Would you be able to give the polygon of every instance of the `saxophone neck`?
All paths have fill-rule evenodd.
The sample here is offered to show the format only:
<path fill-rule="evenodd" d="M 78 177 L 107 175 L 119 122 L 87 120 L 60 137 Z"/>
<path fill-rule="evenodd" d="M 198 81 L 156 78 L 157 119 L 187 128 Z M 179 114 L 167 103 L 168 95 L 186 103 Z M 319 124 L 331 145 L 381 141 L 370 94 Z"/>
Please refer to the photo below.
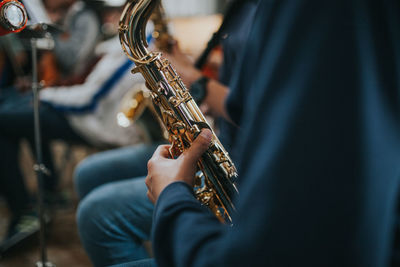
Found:
<path fill-rule="evenodd" d="M 121 16 L 119 24 L 119 37 L 125 53 L 127 54 L 130 59 L 137 63 L 140 63 L 148 57 L 150 56 L 150 52 L 147 50 L 148 44 L 146 40 L 146 26 L 149 19 L 155 8 L 160 4 L 160 0 L 130 0 L 126 6 Z"/>
<path fill-rule="evenodd" d="M 168 25 L 168 21 L 165 14 L 165 11 L 161 3 L 160 3 L 154 11 L 150 19 L 153 21 L 154 26 L 154 30 L 152 35 L 154 39 L 155 45 L 159 50 L 171 52 L 172 45 L 173 45 L 175 41 L 174 39 L 169 32 Z"/>

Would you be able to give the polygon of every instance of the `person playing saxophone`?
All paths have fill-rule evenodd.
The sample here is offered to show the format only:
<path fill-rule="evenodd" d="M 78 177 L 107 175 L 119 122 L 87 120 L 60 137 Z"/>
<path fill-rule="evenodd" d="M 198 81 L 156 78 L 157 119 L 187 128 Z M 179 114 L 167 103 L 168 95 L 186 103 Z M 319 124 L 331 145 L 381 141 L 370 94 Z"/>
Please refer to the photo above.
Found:
<path fill-rule="evenodd" d="M 150 161 L 147 180 L 149 198 L 155 203 L 152 240 L 157 266 L 193 267 L 216 266 L 398 266 L 397 251 L 393 252 L 393 242 L 397 240 L 400 172 L 399 166 L 400 154 L 400 60 L 398 49 L 400 42 L 398 31 L 394 30 L 400 28 L 400 7 L 398 1 L 290 1 L 275 1 L 261 1 L 256 13 L 242 61 L 237 71 L 240 75 L 231 88 L 232 92 L 241 91 L 242 99 L 227 98 L 229 103 L 242 106 L 240 112 L 227 109 L 233 120 L 241 124 L 241 135 L 238 139 L 239 160 L 237 164 L 240 175 L 240 197 L 236 200 L 237 214 L 233 227 L 220 224 L 194 197 L 191 190 L 194 176 L 194 164 L 209 144 L 210 136 L 205 130 L 181 157 L 172 160 L 166 153 L 167 146 L 159 147 Z"/>

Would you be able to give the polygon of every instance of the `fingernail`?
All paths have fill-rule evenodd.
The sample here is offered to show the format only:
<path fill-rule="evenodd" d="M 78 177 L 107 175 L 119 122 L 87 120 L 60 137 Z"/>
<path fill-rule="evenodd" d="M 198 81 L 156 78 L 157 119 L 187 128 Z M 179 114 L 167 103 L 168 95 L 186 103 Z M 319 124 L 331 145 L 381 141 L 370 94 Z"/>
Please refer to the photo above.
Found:
<path fill-rule="evenodd" d="M 200 135 L 207 140 L 211 141 L 212 137 L 212 133 L 209 129 L 205 129 L 201 131 Z"/>

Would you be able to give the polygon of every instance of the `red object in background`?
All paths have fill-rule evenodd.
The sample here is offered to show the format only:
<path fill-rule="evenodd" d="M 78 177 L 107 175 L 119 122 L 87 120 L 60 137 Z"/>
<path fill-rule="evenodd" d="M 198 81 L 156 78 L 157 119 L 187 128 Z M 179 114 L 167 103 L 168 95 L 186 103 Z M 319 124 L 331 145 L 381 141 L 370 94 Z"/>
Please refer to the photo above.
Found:
<path fill-rule="evenodd" d="M 18 1 L 14 0 L 4 0 L 0 2 L 0 36 L 10 33 L 14 33 L 22 31 L 26 27 L 27 21 L 27 14 L 25 9 L 22 3 Z"/>
<path fill-rule="evenodd" d="M 223 53 L 222 46 L 218 45 L 219 46 L 214 47 L 212 51 L 210 53 L 206 62 L 201 69 L 201 71 L 203 75 L 209 78 L 217 80 L 219 79 L 219 69 L 222 63 L 223 57 Z"/>

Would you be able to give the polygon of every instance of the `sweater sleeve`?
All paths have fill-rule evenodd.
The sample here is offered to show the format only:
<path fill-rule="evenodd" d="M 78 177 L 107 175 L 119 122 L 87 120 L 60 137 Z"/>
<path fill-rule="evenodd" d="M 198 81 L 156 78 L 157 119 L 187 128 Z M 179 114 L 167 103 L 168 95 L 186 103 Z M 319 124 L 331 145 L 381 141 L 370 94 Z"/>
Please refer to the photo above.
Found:
<path fill-rule="evenodd" d="M 154 218 L 155 224 L 153 228 L 153 243 L 156 259 L 164 259 L 158 263 L 161 266 L 175 266 L 177 267 L 192 266 L 193 262 L 193 255 L 198 253 L 198 245 L 204 242 L 214 244 L 216 239 L 220 236 L 226 226 L 222 225 L 210 211 L 209 209 L 204 206 L 194 197 L 193 190 L 189 185 L 183 182 L 175 182 L 166 187 L 161 194 L 155 207 Z M 191 234 L 185 234 L 186 231 Z"/>

